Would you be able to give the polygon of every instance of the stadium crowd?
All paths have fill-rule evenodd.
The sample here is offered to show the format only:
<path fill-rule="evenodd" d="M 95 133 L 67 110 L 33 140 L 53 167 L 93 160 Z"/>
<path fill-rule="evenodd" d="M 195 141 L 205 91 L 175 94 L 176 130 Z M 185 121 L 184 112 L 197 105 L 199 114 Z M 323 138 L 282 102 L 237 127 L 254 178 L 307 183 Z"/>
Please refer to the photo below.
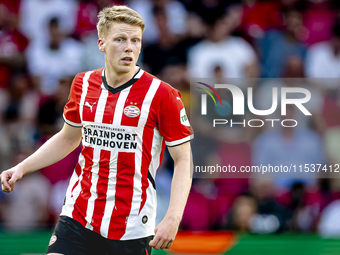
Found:
<path fill-rule="evenodd" d="M 227 130 L 214 148 L 204 147 L 205 141 L 214 137 L 204 136 L 204 127 L 193 130 L 199 138 L 192 142 L 193 151 L 205 148 L 211 160 L 217 159 L 224 165 L 276 164 L 281 161 L 298 165 L 308 163 L 339 164 L 340 150 L 340 2 L 328 0 L 177 0 L 146 0 L 136 1 L 84 0 L 0 0 L 0 169 L 5 170 L 19 162 L 61 129 L 63 122 L 62 115 L 74 74 L 104 66 L 104 54 L 97 49 L 97 12 L 104 7 L 114 4 L 126 4 L 138 12 L 145 21 L 146 27 L 143 37 L 143 48 L 139 62 L 141 67 L 180 90 L 188 112 L 190 105 L 190 78 L 328 78 L 319 86 L 308 87 L 312 94 L 311 117 L 302 121 L 300 129 L 260 129 L 257 133 L 245 129 Z M 318 232 L 325 235 L 340 234 L 339 224 L 340 198 L 340 176 L 328 176 L 334 178 L 304 179 L 261 179 L 247 178 L 239 179 L 217 178 L 195 179 L 181 225 L 182 230 L 215 230 L 228 229 L 264 233 L 281 231 Z M 54 224 L 60 212 L 69 178 L 77 161 L 81 146 L 62 161 L 25 177 L 17 184 L 15 193 L 8 194 L 0 193 L 0 227 L 17 230 L 50 227 Z M 156 178 L 158 197 L 158 223 L 165 214 L 169 200 L 172 170 L 170 157 L 166 155 Z M 294 86 L 312 86 L 308 84 L 282 84 L 283 80 L 266 82 L 254 87 L 255 95 L 271 95 L 271 87 Z M 268 107 L 265 100 L 260 100 L 264 108 Z"/>

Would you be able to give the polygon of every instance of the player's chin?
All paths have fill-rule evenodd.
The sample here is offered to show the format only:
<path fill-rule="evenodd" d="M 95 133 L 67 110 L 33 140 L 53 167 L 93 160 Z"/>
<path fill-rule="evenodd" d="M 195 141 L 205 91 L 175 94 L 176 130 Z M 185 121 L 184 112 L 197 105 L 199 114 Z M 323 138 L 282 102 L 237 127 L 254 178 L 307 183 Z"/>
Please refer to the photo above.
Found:
<path fill-rule="evenodd" d="M 127 64 L 120 66 L 119 71 L 121 73 L 127 73 L 131 72 L 131 71 L 133 67 L 133 65 L 131 64 L 127 65 Z"/>

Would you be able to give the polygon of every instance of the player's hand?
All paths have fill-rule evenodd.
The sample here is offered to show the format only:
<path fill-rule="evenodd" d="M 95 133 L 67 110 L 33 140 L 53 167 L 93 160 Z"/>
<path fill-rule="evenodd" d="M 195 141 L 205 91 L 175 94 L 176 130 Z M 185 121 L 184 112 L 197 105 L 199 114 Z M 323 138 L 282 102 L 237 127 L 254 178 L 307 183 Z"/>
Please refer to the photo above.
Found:
<path fill-rule="evenodd" d="M 160 249 L 158 248 L 165 249 L 169 249 L 175 239 L 176 233 L 177 235 L 179 224 L 179 220 L 178 222 L 172 218 L 166 217 L 159 224 L 155 229 L 155 237 L 150 241 L 149 245 L 155 249 Z"/>
<path fill-rule="evenodd" d="M 12 192 L 14 189 L 15 182 L 21 179 L 23 175 L 18 167 L 14 167 L 1 173 L 0 178 L 1 176 L 2 191 L 7 192 Z"/>

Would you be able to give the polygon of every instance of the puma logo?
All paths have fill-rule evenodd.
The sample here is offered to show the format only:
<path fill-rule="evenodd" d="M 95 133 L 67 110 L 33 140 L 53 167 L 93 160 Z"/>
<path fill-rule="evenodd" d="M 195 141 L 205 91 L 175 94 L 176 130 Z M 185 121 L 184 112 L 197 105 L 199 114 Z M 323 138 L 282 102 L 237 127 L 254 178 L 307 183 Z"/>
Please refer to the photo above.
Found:
<path fill-rule="evenodd" d="M 85 104 L 85 106 L 91 107 L 90 108 L 92 114 L 92 107 L 97 103 L 95 102 L 91 105 L 89 105 L 91 104 L 86 101 Z"/>

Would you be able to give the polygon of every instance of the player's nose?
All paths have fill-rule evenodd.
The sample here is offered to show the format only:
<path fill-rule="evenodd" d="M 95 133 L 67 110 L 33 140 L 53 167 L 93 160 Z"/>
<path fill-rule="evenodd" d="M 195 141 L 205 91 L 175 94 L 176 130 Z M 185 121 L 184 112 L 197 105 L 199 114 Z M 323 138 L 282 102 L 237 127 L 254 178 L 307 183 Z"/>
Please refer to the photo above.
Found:
<path fill-rule="evenodd" d="M 125 52 L 132 52 L 132 42 L 128 40 L 126 42 Z"/>

